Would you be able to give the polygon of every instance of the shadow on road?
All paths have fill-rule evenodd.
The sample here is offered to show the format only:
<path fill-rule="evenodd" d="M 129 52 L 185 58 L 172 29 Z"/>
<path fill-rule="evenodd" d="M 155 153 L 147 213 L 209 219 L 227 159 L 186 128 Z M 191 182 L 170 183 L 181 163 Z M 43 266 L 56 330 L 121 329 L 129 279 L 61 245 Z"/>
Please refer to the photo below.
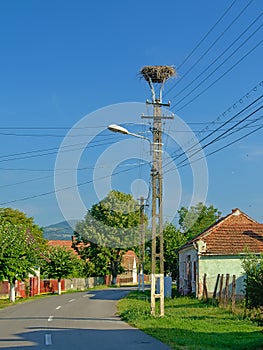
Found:
<path fill-rule="evenodd" d="M 102 290 L 94 290 L 87 292 L 87 295 L 90 295 L 90 299 L 105 300 L 118 300 L 124 297 L 130 292 L 137 289 L 136 287 L 123 287 L 119 288 L 113 288 Z"/>
<path fill-rule="evenodd" d="M 165 345 L 140 331 L 133 329 L 104 330 L 88 329 L 68 329 L 64 328 L 60 329 L 54 329 L 50 328 L 46 330 L 38 330 L 20 333 L 16 335 L 13 339 L 4 339 L 0 340 L 0 348 L 4 350 L 10 349 L 15 350 L 30 350 L 35 349 L 42 350 L 46 350 L 48 345 L 53 350 L 69 350 L 73 349 L 82 350 L 107 350 L 115 350 L 119 349 L 132 350 L 136 349 L 137 350 L 149 349 L 154 350 L 168 350 L 169 348 Z M 9 346 L 12 342 L 12 347 Z"/>

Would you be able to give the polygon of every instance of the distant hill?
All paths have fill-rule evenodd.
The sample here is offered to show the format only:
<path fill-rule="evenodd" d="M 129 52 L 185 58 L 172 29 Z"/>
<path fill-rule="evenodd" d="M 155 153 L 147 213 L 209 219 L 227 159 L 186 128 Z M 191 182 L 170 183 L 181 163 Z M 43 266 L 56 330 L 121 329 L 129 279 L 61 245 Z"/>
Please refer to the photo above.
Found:
<path fill-rule="evenodd" d="M 65 221 L 55 224 L 50 225 L 43 228 L 43 237 L 48 240 L 71 240 L 73 235 L 74 231 L 72 227 L 76 227 L 75 226 L 78 221 L 79 220 L 70 220 L 70 225 L 69 222 Z"/>

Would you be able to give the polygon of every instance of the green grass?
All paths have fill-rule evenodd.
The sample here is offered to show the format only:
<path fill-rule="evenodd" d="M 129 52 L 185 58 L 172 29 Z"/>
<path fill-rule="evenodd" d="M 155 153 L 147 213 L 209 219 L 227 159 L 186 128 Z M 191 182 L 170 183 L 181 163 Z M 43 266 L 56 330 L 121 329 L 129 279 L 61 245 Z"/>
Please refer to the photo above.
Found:
<path fill-rule="evenodd" d="M 130 324 L 157 338 L 168 345 L 173 349 L 194 350 L 218 349 L 249 350 L 263 350 L 263 329 L 247 319 L 243 319 L 243 314 L 233 314 L 229 311 L 193 298 L 184 297 L 180 297 L 172 299 L 166 299 L 165 304 L 165 316 L 160 318 L 151 316 L 149 298 L 145 298 L 145 294 L 137 292 L 133 292 L 118 303 L 119 316 Z"/>

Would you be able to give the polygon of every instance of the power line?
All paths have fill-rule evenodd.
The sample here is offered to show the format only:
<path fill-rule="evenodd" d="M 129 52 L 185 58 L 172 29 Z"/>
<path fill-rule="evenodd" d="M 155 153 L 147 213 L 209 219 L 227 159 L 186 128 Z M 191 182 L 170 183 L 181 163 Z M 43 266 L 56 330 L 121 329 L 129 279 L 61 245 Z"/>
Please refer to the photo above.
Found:
<path fill-rule="evenodd" d="M 23 183 L 33 182 L 50 178 L 52 178 L 55 176 L 53 175 L 47 175 L 49 176 L 45 176 L 34 178 L 33 178 L 26 180 L 8 184 L 0 185 L 0 188 L 4 188 L 13 186 L 18 185 L 25 184 Z M 66 169 L 60 169 L 59 171 L 63 171 L 62 173 L 58 172 L 57 174 L 58 170 L 57 168 L 56 170 L 56 175 L 62 175 L 73 172 L 74 171 L 93 170 L 95 169 L 94 166 L 93 167 L 89 167 Z M 134 167 L 135 165 L 140 167 L 142 170 L 142 165 L 145 165 L 145 162 L 139 162 L 141 163 L 127 164 L 129 165 L 121 164 L 120 163 L 119 167 L 128 167 L 126 166 Z M 105 165 L 103 166 L 99 166 L 101 167 L 96 166 L 96 169 L 100 168 L 103 169 L 107 168 L 111 168 L 110 164 L 109 166 Z M 29 170 L 27 169 L 11 169 L 12 171 L 17 170 Z M 7 170 L 9 169 L 1 168 L 0 169 L 1 170 Z M 50 170 L 51 171 L 54 173 L 54 169 Z M 48 171 L 46 170 L 37 170 L 40 171 Z"/>
<path fill-rule="evenodd" d="M 68 127 L 53 127 L 47 126 L 49 127 L 30 126 L 7 126 L 5 127 L 0 127 L 0 130 L 71 130 L 72 128 L 72 126 Z M 90 126 L 78 127 L 74 127 L 74 130 L 80 129 L 78 130 L 88 129 L 105 128 L 105 130 L 107 129 L 107 125 L 99 125 L 97 126 Z"/>
<path fill-rule="evenodd" d="M 191 163 L 196 162 L 202 159 L 212 155 L 230 146 L 247 137 L 263 128 L 263 125 L 256 129 L 242 136 L 237 139 L 236 139 L 225 145 L 215 150 L 204 156 L 194 160 L 193 162 Z M 189 164 L 189 163 L 187 164 L 183 164 L 177 167 L 177 169 L 181 168 Z M 173 171 L 173 169 L 169 169 L 165 171 L 164 174 L 168 172 Z"/>
<path fill-rule="evenodd" d="M 211 136 L 216 132 L 220 130 L 226 125 L 232 122 L 239 116 L 244 112 L 257 103 L 263 96 L 262 94 L 261 96 L 255 99 L 248 105 L 241 110 L 214 130 L 197 142 L 196 142 L 189 148 L 188 148 L 186 152 L 190 152 L 193 147 L 198 146 L 198 144 L 205 140 Z M 173 160 L 177 159 L 183 155 L 184 155 L 184 152 L 182 152 Z M 220 116 L 223 116 L 224 116 L 226 112 L 224 112 L 218 117 L 217 116 L 216 120 L 220 119 Z M 176 156 L 176 152 L 175 151 L 172 155 Z M 227 111 L 231 110 L 231 107 L 227 109 Z M 250 91 L 254 91 L 254 87 L 253 89 Z M 238 100 L 242 100 L 242 98 Z M 258 83 L 257 87 L 259 85 Z"/>
<path fill-rule="evenodd" d="M 8 201 L 0 203 L 0 207 L 1 206 L 8 204 L 24 201 L 41 197 L 53 194 L 67 190 L 77 187 L 83 186 L 94 182 L 94 180 L 92 179 L 75 185 L 66 187 L 56 190 L 50 191 L 35 195 L 21 198 L 19 199 Z M 136 166 L 132 166 L 134 167 L 131 169 L 127 169 L 121 170 L 117 172 L 111 174 L 111 176 L 115 176 L 120 174 L 123 173 L 128 172 L 140 166 L 140 165 Z M 106 175 L 96 179 L 96 181 L 103 180 L 109 177 L 110 176 Z M 150 162 L 145 162 L 144 165 L 148 165 L 152 163 Z"/>
<path fill-rule="evenodd" d="M 221 21 L 230 10 L 233 6 L 237 0 L 234 0 L 231 4 L 225 11 L 223 14 L 210 29 L 205 35 L 194 48 L 187 56 L 179 66 L 177 67 L 177 71 L 184 65 L 193 54 L 201 45 L 209 35 L 214 29 Z M 173 90 L 178 83 L 176 83 L 163 95 L 165 96 L 172 90 Z"/>
<path fill-rule="evenodd" d="M 186 152 L 182 153 L 165 164 L 164 168 L 173 162 L 181 156 L 190 151 L 193 149 L 194 152 L 184 159 L 177 164 L 176 163 L 176 168 L 181 168 L 179 167 L 191 158 L 198 153 L 202 151 L 207 147 L 224 138 L 233 134 L 233 132 L 231 133 L 228 132 L 232 130 L 237 126 L 246 120 L 252 115 L 259 111 L 262 107 L 263 106 L 259 107 L 259 108 L 243 118 L 242 120 L 238 122 L 233 126 L 232 126 L 226 131 L 221 134 L 214 139 L 209 142 L 196 150 L 192 147 L 196 147 L 196 144 L 189 148 Z M 255 129 L 258 130 L 262 128 L 262 125 Z M 255 131 L 253 130 L 253 131 L 248 133 L 247 135 L 249 135 Z M 236 133 L 238 131 L 242 129 L 240 129 L 239 130 L 235 130 Z M 205 157 L 201 157 L 200 159 L 204 158 Z"/>
<path fill-rule="evenodd" d="M 217 38 L 208 48 L 199 58 L 186 72 L 182 77 L 181 79 L 177 81 L 174 85 L 167 93 L 168 93 L 173 89 L 174 89 L 176 85 L 184 79 L 192 70 L 207 54 L 213 47 L 221 38 L 241 16 L 249 6 L 254 0 L 251 0 L 240 12 L 232 21 L 226 28 Z M 233 5 L 235 1 L 234 1 L 227 10 L 227 13 Z"/>
<path fill-rule="evenodd" d="M 214 139 L 203 146 L 202 147 L 200 151 L 200 149 L 195 151 L 195 152 L 191 154 L 189 158 L 190 158 L 201 151 L 202 150 L 203 150 L 207 147 L 213 144 L 223 138 L 225 137 L 222 137 L 228 133 L 228 132 L 232 130 L 237 126 L 239 125 L 246 120 L 252 115 L 254 114 L 263 108 L 263 106 L 262 106 L 256 110 L 248 115 L 249 116 L 244 117 L 242 121 L 240 121 L 233 126 L 231 127 L 226 131 L 225 131 Z M 178 166 L 185 162 L 187 159 L 187 158 L 183 160 L 178 164 Z M 261 127 L 260 125 L 259 130 Z"/>
<path fill-rule="evenodd" d="M 10 161 L 27 159 L 57 154 L 59 152 L 63 153 L 66 152 L 72 152 L 74 151 L 88 149 L 96 147 L 111 145 L 113 143 L 111 142 L 104 142 L 106 143 L 102 143 L 94 145 L 83 143 L 83 145 L 88 147 L 71 148 L 69 149 L 62 149 L 61 151 L 61 148 L 66 147 L 72 147 L 72 145 L 68 146 L 63 146 L 59 148 L 50 148 L 51 152 L 47 152 L 41 153 L 39 152 L 43 152 L 40 150 L 35 150 L 27 152 L 22 152 L 19 157 L 16 157 L 16 155 L 20 155 L 18 154 L 0 156 L 0 158 L 6 158 L 8 159 L 0 159 L 0 162 L 5 162 Z M 41 154 L 31 154 L 33 153 L 39 153 Z M 15 157 L 13 158 L 7 158 L 8 157 Z M 82 145 L 80 144 L 76 144 L 76 146 L 78 145 Z M 26 156 L 22 156 L 24 153 L 25 155 Z M 26 154 L 28 154 L 30 155 L 26 155 Z"/>
<path fill-rule="evenodd" d="M 176 110 L 177 112 L 183 109 L 190 104 L 199 97 L 211 87 L 217 83 L 220 80 L 234 68 L 250 54 L 263 42 L 263 40 L 262 40 L 258 43 L 250 50 L 243 56 L 234 64 L 232 66 L 208 86 L 195 96 L 186 103 L 183 106 Z M 176 108 L 176 104 L 171 107 L 172 110 L 175 106 Z"/>
<path fill-rule="evenodd" d="M 222 130 L 223 127 L 228 124 L 259 101 L 263 96 L 262 94 L 260 97 L 256 99 L 247 106 L 237 113 L 236 114 L 221 125 L 215 130 L 211 132 L 200 140 L 201 141 L 196 142 L 191 146 L 184 152 L 180 152 L 177 156 L 175 151 L 174 153 L 174 157 L 172 154 L 172 160 L 171 160 L 165 164 L 164 164 L 163 168 L 167 167 L 170 164 L 174 162 L 174 161 L 192 150 L 195 150 L 194 147 L 199 146 L 200 142 L 204 141 L 205 140 L 211 136 L 216 132 L 220 130 Z M 222 136 L 226 134 L 229 130 L 235 128 L 236 124 L 229 129 L 222 134 L 221 133 Z M 242 121 L 248 119 L 251 115 L 255 113 L 254 111 L 253 113 L 249 115 L 249 116 L 242 119 Z M 187 160 L 187 158 L 186 158 L 177 165 L 179 165 Z M 201 151 L 204 147 L 203 145 L 202 148 L 198 148 L 198 151 Z M 240 120 L 237 124 L 239 125 L 241 122 Z M 191 158 L 195 153 L 190 155 Z"/>
<path fill-rule="evenodd" d="M 210 67 L 214 65 L 229 49 L 233 47 L 236 42 L 251 28 L 256 21 L 258 21 L 262 14 L 260 14 L 232 43 L 212 62 L 194 79 L 189 83 L 174 96 L 173 99 L 177 97 L 188 88 L 197 80 L 207 71 L 208 71 Z M 186 95 L 180 100 L 177 103 L 177 105 L 183 100 L 187 97 L 193 92 L 205 81 L 220 68 L 248 41 L 261 29 L 263 25 L 262 24 L 244 41 L 219 65 L 204 79 L 193 89 Z"/>

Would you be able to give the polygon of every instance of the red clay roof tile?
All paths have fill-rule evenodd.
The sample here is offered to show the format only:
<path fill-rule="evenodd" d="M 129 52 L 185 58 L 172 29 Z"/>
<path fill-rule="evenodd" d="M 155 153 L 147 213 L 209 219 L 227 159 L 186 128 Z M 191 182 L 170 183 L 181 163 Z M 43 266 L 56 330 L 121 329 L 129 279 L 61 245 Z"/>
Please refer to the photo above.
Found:
<path fill-rule="evenodd" d="M 200 240 L 204 241 L 206 244 L 206 250 L 200 254 L 205 255 L 238 255 L 246 252 L 247 251 L 253 253 L 263 253 L 263 224 L 260 224 L 238 209 L 234 209 L 232 213 L 221 219 L 200 234 L 189 241 L 183 246 L 180 249 L 194 245 L 194 243 Z"/>

